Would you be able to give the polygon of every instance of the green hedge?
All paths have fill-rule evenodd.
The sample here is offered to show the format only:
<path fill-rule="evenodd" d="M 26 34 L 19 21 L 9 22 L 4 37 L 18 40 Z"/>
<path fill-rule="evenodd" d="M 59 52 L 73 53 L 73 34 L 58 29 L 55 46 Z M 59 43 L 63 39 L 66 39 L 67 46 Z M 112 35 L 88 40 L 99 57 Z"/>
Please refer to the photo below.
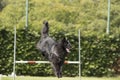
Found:
<path fill-rule="evenodd" d="M 117 59 L 119 55 L 120 57 L 120 48 L 119 50 L 120 46 L 120 42 L 119 44 L 120 38 L 119 40 L 120 35 L 119 37 L 111 36 L 113 35 L 108 36 L 104 35 L 103 36 L 102 38 L 98 38 L 97 36 L 85 37 L 82 38 L 82 64 L 82 75 L 93 76 L 97 76 L 110 75 L 108 76 L 113 75 L 111 74 L 115 72 L 112 69 L 113 63 L 116 59 L 116 57 Z"/>
<path fill-rule="evenodd" d="M 120 40 L 119 38 L 120 36 L 109 35 L 95 36 L 94 35 L 88 36 L 83 36 L 82 34 L 81 39 L 81 53 L 82 71 L 82 75 L 85 76 L 100 76 L 111 75 L 115 72 L 111 69 L 113 63 L 120 54 Z M 39 51 L 36 48 L 36 44 L 38 41 L 40 37 L 40 36 L 37 32 L 30 30 L 18 29 L 20 30 L 17 30 L 17 50 L 16 56 L 17 54 L 16 60 L 45 60 L 41 55 Z M 0 74 L 5 74 L 7 75 L 12 73 L 13 65 L 13 53 L 14 37 L 14 33 L 5 29 L 1 29 L 0 32 L 0 70 Z M 53 75 L 51 67 L 49 64 L 16 64 L 16 69 L 17 75 L 23 75 L 42 76 L 46 76 Z M 69 34 L 66 35 L 66 36 L 70 41 L 72 45 L 72 49 L 70 54 L 69 55 L 66 59 L 67 60 L 78 60 L 78 36 L 72 32 L 70 33 L 67 32 L 67 31 L 61 29 L 62 31 L 55 32 L 52 30 L 51 36 L 54 36 L 54 39 L 58 40 L 59 39 L 64 36 L 63 33 L 64 32 Z M 78 75 L 78 65 L 70 65 L 66 64 L 63 68 L 63 75 L 68 76 L 74 76 Z"/>

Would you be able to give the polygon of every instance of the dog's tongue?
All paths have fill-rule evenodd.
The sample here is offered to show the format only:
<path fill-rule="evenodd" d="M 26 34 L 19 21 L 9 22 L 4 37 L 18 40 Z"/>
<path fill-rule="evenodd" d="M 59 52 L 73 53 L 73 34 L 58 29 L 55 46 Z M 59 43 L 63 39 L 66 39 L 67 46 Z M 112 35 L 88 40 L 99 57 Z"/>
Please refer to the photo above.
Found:
<path fill-rule="evenodd" d="M 70 50 L 67 48 L 66 49 L 66 50 L 69 54 Z"/>

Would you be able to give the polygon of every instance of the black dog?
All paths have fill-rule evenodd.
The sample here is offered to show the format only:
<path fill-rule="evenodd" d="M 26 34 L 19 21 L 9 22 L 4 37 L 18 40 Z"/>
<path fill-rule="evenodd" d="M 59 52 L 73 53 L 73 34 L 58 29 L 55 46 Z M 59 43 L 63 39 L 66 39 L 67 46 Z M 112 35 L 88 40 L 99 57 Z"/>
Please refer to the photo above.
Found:
<path fill-rule="evenodd" d="M 67 53 L 71 52 L 69 51 L 71 47 L 71 46 L 70 42 L 64 37 L 64 38 L 56 42 L 57 41 L 54 41 L 51 37 L 50 38 L 48 34 L 49 30 L 49 25 L 47 21 L 44 21 L 43 24 L 43 29 L 41 31 L 41 39 L 40 40 L 37 44 L 37 48 L 41 51 L 43 56 L 45 57 L 50 61 L 54 71 L 55 75 L 59 78 L 63 77 L 62 76 L 62 65 L 64 64 L 65 58 L 67 54 Z"/>

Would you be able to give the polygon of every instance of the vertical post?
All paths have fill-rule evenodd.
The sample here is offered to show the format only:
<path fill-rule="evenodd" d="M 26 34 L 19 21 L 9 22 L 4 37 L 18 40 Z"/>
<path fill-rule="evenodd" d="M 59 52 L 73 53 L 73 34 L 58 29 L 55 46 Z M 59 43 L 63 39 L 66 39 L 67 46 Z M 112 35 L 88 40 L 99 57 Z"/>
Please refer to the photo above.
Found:
<path fill-rule="evenodd" d="M 79 46 L 79 50 L 78 48 L 79 52 L 79 80 L 81 80 L 81 61 L 80 48 L 80 30 L 79 28 L 78 34 Z"/>
<path fill-rule="evenodd" d="M 2 74 L 0 74 L 0 80 L 2 80 Z"/>
<path fill-rule="evenodd" d="M 26 0 L 26 21 L 25 28 L 29 27 L 28 26 L 28 0 Z"/>
<path fill-rule="evenodd" d="M 109 0 L 108 1 L 108 13 L 107 24 L 106 33 L 109 34 L 110 30 L 110 5 L 111 1 Z"/>
<path fill-rule="evenodd" d="M 16 56 L 16 25 L 14 28 L 14 57 L 13 70 L 13 80 L 15 80 L 15 73 L 16 75 L 15 70 Z"/>

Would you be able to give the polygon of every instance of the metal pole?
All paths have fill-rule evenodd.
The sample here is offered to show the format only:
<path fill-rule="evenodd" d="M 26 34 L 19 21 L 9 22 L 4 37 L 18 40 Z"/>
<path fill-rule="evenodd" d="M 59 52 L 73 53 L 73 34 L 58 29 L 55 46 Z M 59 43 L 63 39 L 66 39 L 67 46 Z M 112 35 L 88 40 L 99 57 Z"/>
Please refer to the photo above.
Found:
<path fill-rule="evenodd" d="M 0 80 L 2 80 L 2 74 L 0 74 Z"/>
<path fill-rule="evenodd" d="M 42 63 L 47 64 L 51 63 L 48 61 L 15 61 L 15 63 L 19 63 L 23 64 L 23 63 L 36 64 L 41 64 Z M 65 61 L 64 64 L 79 64 L 79 61 Z"/>
<path fill-rule="evenodd" d="M 26 0 L 26 22 L 25 26 L 27 29 L 28 25 L 28 0 Z"/>
<path fill-rule="evenodd" d="M 109 0 L 108 0 L 108 15 L 107 22 L 107 26 L 106 33 L 109 34 L 110 30 L 110 5 L 111 1 Z"/>
<path fill-rule="evenodd" d="M 14 28 L 14 57 L 13 70 L 13 80 L 15 80 L 15 67 L 16 55 L 16 25 Z"/>
<path fill-rule="evenodd" d="M 81 59 L 80 50 L 80 29 L 78 32 L 78 36 L 79 40 L 78 38 L 79 42 L 79 79 L 81 80 L 81 61 L 80 57 Z"/>

